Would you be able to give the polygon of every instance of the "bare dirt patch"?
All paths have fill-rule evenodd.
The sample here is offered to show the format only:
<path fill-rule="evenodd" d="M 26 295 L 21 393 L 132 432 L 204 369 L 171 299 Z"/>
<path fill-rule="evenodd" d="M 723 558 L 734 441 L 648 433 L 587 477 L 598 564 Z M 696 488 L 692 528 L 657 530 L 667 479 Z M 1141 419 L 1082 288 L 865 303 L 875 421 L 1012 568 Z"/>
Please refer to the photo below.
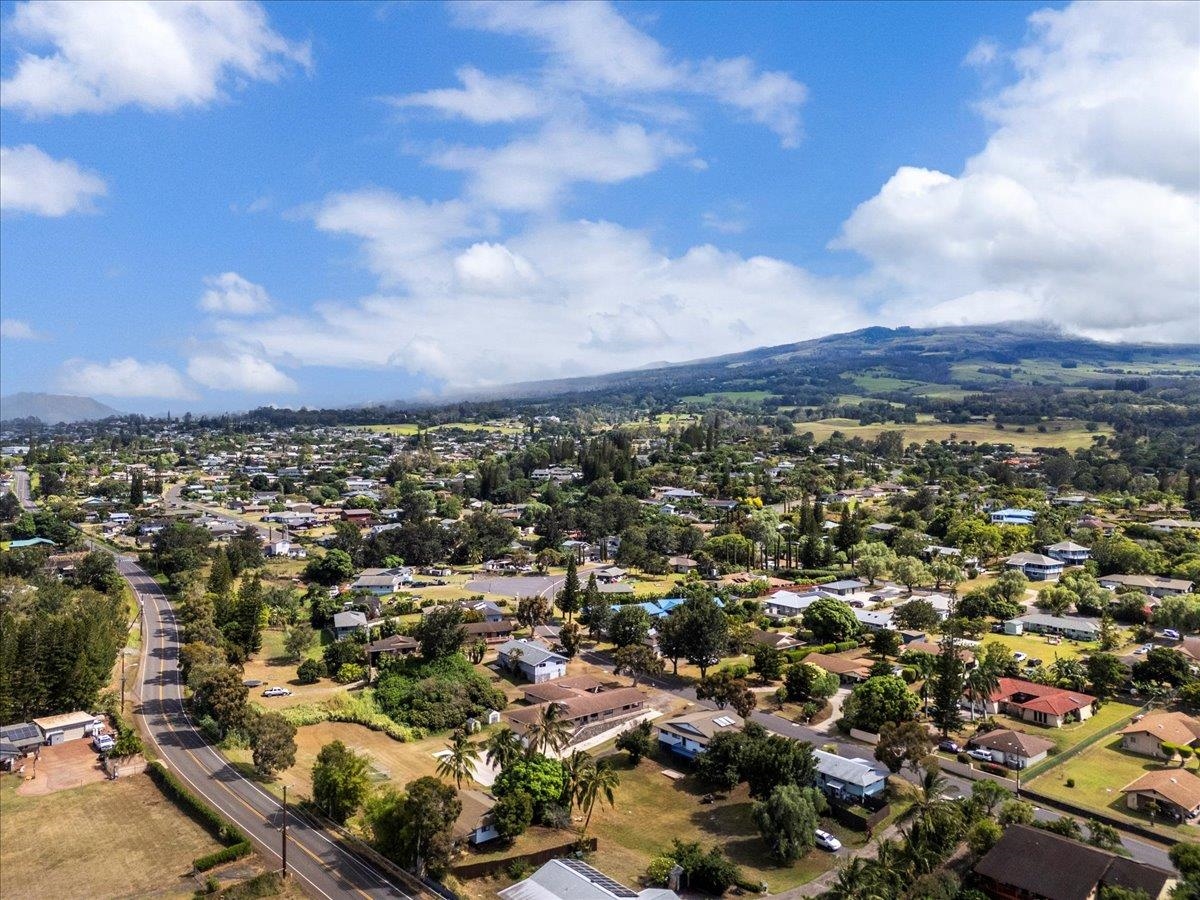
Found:
<path fill-rule="evenodd" d="M 22 797 L 43 796 L 57 792 L 105 781 L 107 777 L 99 761 L 99 756 L 87 741 L 78 740 L 51 747 L 40 747 L 37 758 L 30 756 L 24 760 L 24 772 L 17 776 L 23 779 L 15 792 Z"/>

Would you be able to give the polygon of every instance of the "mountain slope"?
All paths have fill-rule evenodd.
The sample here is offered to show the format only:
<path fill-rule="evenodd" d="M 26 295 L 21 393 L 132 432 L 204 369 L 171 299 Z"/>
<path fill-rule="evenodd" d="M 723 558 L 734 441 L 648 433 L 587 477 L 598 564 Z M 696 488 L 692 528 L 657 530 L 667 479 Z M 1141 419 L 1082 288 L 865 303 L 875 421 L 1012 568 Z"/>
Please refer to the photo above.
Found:
<path fill-rule="evenodd" d="M 0 420 L 6 421 L 15 419 L 36 418 L 47 424 L 97 420 L 121 415 L 120 411 L 88 397 L 22 392 L 0 398 Z"/>

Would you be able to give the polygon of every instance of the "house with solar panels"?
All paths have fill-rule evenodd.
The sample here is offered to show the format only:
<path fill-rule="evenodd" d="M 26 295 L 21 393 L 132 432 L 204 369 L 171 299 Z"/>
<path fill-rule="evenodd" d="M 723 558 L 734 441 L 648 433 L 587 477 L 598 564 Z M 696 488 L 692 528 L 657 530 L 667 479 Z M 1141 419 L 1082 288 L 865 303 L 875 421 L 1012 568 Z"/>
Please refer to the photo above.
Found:
<path fill-rule="evenodd" d="M 527 878 L 498 892 L 498 896 L 506 900 L 680 900 L 674 890 L 660 888 L 652 888 L 636 891 L 610 878 L 581 860 L 566 858 L 549 861 Z"/>
<path fill-rule="evenodd" d="M 36 750 L 43 742 L 42 733 L 36 724 L 28 723 L 17 723 L 0 727 L 0 768 L 11 770 L 19 759 Z"/>
<path fill-rule="evenodd" d="M 741 731 L 745 721 L 733 711 L 705 709 L 664 720 L 655 725 L 659 743 L 663 748 L 688 759 L 693 759 L 704 752 L 713 738 L 720 733 Z"/>

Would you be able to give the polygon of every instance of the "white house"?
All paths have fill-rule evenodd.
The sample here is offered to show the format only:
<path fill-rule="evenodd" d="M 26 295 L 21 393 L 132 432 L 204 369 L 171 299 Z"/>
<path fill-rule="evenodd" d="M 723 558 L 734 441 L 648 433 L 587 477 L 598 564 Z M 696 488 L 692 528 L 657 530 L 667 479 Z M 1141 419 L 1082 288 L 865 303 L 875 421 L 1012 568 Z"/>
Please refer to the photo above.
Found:
<path fill-rule="evenodd" d="M 526 639 L 512 639 L 497 647 L 497 661 L 510 671 L 518 671 L 526 680 L 536 684 L 563 677 L 566 673 L 568 660 L 566 656 L 555 652 L 540 644 Z"/>

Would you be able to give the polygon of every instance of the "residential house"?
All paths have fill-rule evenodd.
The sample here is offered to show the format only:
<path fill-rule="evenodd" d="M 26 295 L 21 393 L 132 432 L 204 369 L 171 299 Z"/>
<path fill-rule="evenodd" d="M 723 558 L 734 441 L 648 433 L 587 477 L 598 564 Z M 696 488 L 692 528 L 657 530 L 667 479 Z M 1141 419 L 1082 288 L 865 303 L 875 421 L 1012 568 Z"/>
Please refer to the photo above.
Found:
<path fill-rule="evenodd" d="M 1013 525 L 1023 525 L 1032 526 L 1035 522 L 1037 515 L 1035 511 L 1024 509 L 1006 508 L 989 512 L 989 518 L 992 524 Z"/>
<path fill-rule="evenodd" d="M 1152 575 L 1139 575 L 1113 574 L 1099 577 L 1099 582 L 1102 587 L 1116 591 L 1122 588 L 1127 588 L 1142 592 L 1158 598 L 1190 593 L 1193 587 L 1193 582 L 1185 579 L 1175 579 Z"/>
<path fill-rule="evenodd" d="M 581 860 L 572 858 L 550 860 L 527 878 L 497 893 L 502 900 L 678 900 L 678 895 L 672 890 L 661 888 L 651 888 L 635 891 L 615 881 Z"/>
<path fill-rule="evenodd" d="M 820 590 L 829 594 L 840 596 L 858 592 L 868 587 L 868 583 L 853 579 L 843 579 L 819 585 Z"/>
<path fill-rule="evenodd" d="M 1167 768 L 1149 771 L 1120 790 L 1126 795 L 1126 803 L 1130 809 L 1164 815 L 1178 821 L 1185 822 L 1200 816 L 1200 777 L 1182 768 Z"/>
<path fill-rule="evenodd" d="M 483 621 L 466 623 L 463 627 L 468 642 L 481 639 L 490 645 L 499 643 L 509 640 L 516 629 L 517 623 L 512 619 L 503 619 L 496 622 Z"/>
<path fill-rule="evenodd" d="M 1194 747 L 1200 744 L 1200 720 L 1180 712 L 1160 712 L 1148 714 L 1129 724 L 1118 733 L 1122 735 L 1121 749 L 1148 757 L 1165 758 L 1163 744 Z"/>
<path fill-rule="evenodd" d="M 343 509 L 340 514 L 340 519 L 360 526 L 367 526 L 374 523 L 376 516 L 374 510 L 363 508 L 354 508 L 350 509 Z"/>
<path fill-rule="evenodd" d="M 699 564 L 697 561 L 687 556 L 673 556 L 668 559 L 668 564 L 674 573 L 681 574 L 686 574 L 698 568 Z"/>
<path fill-rule="evenodd" d="M 800 645 L 800 641 L 791 635 L 754 628 L 750 635 L 752 643 L 769 647 L 778 650 L 786 650 Z"/>
<path fill-rule="evenodd" d="M 892 621 L 894 610 L 889 608 L 869 610 L 856 608 L 852 608 L 852 613 L 864 629 L 872 632 L 894 628 Z"/>
<path fill-rule="evenodd" d="M 1084 564 L 1091 556 L 1091 549 L 1068 540 L 1065 540 L 1045 547 L 1047 555 L 1061 561 L 1066 565 L 1076 566 Z"/>
<path fill-rule="evenodd" d="M 458 796 L 462 805 L 461 811 L 452 829 L 452 836 L 456 842 L 477 845 L 486 843 L 500 836 L 493 824 L 492 810 L 496 802 L 494 798 L 479 790 L 467 788 L 459 791 Z"/>
<path fill-rule="evenodd" d="M 715 710 L 705 709 L 659 721 L 655 726 L 660 746 L 690 760 L 703 753 L 707 748 L 709 743 L 717 734 L 740 731 L 745 721 L 737 714 L 729 710 Z"/>
<path fill-rule="evenodd" d="M 1151 900 L 1166 900 L 1177 881 L 1175 874 L 1056 834 L 1048 830 L 1017 824 L 1006 828 L 998 842 L 975 865 L 974 872 L 981 888 L 989 897 L 1012 900 L 1094 900 L 1102 886 L 1114 887 L 1143 892 Z"/>
<path fill-rule="evenodd" d="M 505 610 L 492 601 L 488 600 L 464 600 L 452 605 L 459 607 L 465 613 L 478 614 L 482 622 L 495 623 L 502 622 L 506 617 Z M 422 609 L 422 614 L 426 615 L 445 607 L 434 605 Z"/>
<path fill-rule="evenodd" d="M 1200 521 L 1164 518 L 1149 522 L 1149 527 L 1156 531 L 1164 532 L 1185 531 L 1200 530 Z"/>
<path fill-rule="evenodd" d="M 549 684 L 540 687 L 558 689 L 552 694 L 529 692 L 526 697 L 549 696 L 553 698 L 506 713 L 514 731 L 523 736 L 528 727 L 540 719 L 546 706 L 554 705 L 560 718 L 573 728 L 567 746 L 581 742 L 591 736 L 616 727 L 645 712 L 646 695 L 635 687 L 616 687 L 605 690 L 596 690 L 583 687 L 572 688 Z"/>
<path fill-rule="evenodd" d="M 762 600 L 765 614 L 776 619 L 793 618 L 799 616 L 809 606 L 820 598 L 834 596 L 819 590 L 815 590 L 801 594 L 786 590 L 779 590 Z"/>
<path fill-rule="evenodd" d="M 1064 562 L 1058 558 L 1031 552 L 1019 552 L 1008 557 L 1005 561 L 1005 568 L 1019 570 L 1030 580 L 1037 581 L 1056 580 L 1061 576 L 1064 569 Z"/>
<path fill-rule="evenodd" d="M 804 657 L 803 662 L 817 667 L 837 675 L 843 683 L 857 683 L 867 679 L 873 662 L 870 658 L 858 655 L 840 655 L 817 653 L 810 653 Z"/>
<path fill-rule="evenodd" d="M 888 771 L 872 761 L 860 758 L 848 758 L 814 748 L 813 753 L 816 769 L 816 785 L 832 799 L 848 802 L 860 802 L 866 797 L 878 796 L 885 791 Z"/>
<path fill-rule="evenodd" d="M 336 640 L 342 640 L 359 631 L 366 631 L 369 627 L 367 615 L 363 612 L 356 610 L 349 610 L 334 614 L 333 620 L 333 632 Z"/>
<path fill-rule="evenodd" d="M 599 584 L 609 584 L 619 582 L 625 578 L 628 573 L 625 569 L 614 566 L 596 570 L 594 572 Z"/>
<path fill-rule="evenodd" d="M 1001 712 L 1018 719 L 1049 727 L 1060 727 L 1065 723 L 1073 721 L 1084 721 L 1092 716 L 1095 698 L 1083 693 L 1015 678 L 1001 677 L 999 687 L 984 703 L 984 711 L 989 714 Z"/>
<path fill-rule="evenodd" d="M 412 570 L 405 567 L 396 568 L 373 568 L 365 569 L 351 585 L 351 591 L 363 591 L 378 596 L 385 596 L 396 593 L 403 585 L 410 584 L 412 580 Z"/>
<path fill-rule="evenodd" d="M 1055 746 L 1054 742 L 1044 738 L 1011 729 L 999 729 L 972 738 L 968 743 L 969 747 L 986 750 L 991 753 L 993 762 L 1008 766 L 1013 769 L 1022 769 L 1042 761 Z"/>
<path fill-rule="evenodd" d="M 420 647 L 420 643 L 410 636 L 396 634 L 367 644 L 365 648 L 370 664 L 374 667 L 378 667 L 381 656 L 389 657 L 406 656 L 418 651 Z"/>
<path fill-rule="evenodd" d="M 536 684 L 562 677 L 566 672 L 568 660 L 566 656 L 555 652 L 543 645 L 527 639 L 512 639 L 497 647 L 498 663 L 510 672 L 518 673 L 526 680 Z"/>
<path fill-rule="evenodd" d="M 1099 639 L 1100 627 L 1096 621 L 1085 618 L 1034 613 L 1008 620 L 1004 624 L 1004 633 L 1018 635 L 1025 633 L 1039 633 L 1057 635 L 1075 640 L 1094 641 Z"/>

